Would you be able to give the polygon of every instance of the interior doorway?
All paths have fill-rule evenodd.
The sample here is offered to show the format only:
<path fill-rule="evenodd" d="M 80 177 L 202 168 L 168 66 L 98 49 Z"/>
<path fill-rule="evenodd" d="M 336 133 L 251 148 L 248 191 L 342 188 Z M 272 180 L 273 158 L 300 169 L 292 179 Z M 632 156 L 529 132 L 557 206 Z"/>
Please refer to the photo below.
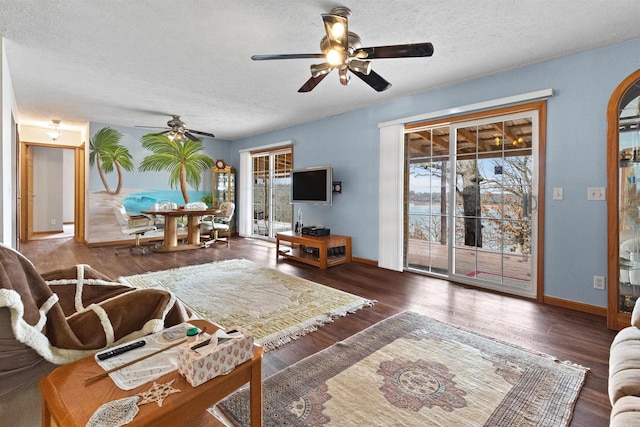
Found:
<path fill-rule="evenodd" d="M 21 142 L 19 154 L 19 174 L 20 216 L 19 239 L 23 242 L 34 239 L 49 238 L 73 238 L 77 241 L 84 241 L 84 146 L 77 147 L 26 142 Z"/>

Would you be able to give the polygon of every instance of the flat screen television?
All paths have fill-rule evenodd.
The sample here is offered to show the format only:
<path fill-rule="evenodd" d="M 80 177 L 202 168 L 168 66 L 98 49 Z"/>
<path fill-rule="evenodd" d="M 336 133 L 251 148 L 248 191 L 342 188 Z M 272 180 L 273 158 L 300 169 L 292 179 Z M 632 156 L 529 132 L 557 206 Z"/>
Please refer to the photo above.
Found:
<path fill-rule="evenodd" d="M 321 166 L 295 170 L 291 171 L 291 203 L 300 203 L 326 205 L 332 205 L 332 168 L 329 166 Z"/>

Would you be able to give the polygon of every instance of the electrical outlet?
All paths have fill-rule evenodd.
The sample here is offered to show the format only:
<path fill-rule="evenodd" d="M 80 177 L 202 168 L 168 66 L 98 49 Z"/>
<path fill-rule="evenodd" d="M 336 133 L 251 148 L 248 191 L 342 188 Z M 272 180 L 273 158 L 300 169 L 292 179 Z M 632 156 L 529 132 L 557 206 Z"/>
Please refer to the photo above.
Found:
<path fill-rule="evenodd" d="M 51 225 L 56 225 L 56 219 L 51 219 Z"/>
<path fill-rule="evenodd" d="M 605 194 L 605 188 L 603 187 L 588 187 L 588 200 L 604 200 L 606 199 Z"/>
<path fill-rule="evenodd" d="M 604 290 L 605 288 L 605 277 L 603 276 L 594 276 L 593 281 L 594 290 L 595 289 Z"/>

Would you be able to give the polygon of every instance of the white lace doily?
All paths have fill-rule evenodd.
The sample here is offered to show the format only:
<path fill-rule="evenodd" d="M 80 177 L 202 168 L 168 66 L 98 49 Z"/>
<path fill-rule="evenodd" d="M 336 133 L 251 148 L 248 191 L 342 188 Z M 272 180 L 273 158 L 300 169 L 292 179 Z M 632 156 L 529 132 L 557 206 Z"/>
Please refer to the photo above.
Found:
<path fill-rule="evenodd" d="M 139 410 L 137 403 L 140 398 L 139 395 L 116 400 L 103 404 L 96 410 L 87 424 L 87 427 L 118 427 L 127 424 L 132 421 L 137 414 Z"/>

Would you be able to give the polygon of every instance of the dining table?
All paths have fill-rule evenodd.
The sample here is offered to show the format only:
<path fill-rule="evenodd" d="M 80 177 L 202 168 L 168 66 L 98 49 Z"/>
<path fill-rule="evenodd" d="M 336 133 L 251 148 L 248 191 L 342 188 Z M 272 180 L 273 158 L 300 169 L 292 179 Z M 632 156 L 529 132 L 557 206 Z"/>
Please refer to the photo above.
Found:
<path fill-rule="evenodd" d="M 164 235 L 163 244 L 153 249 L 154 252 L 167 252 L 187 250 L 202 248 L 204 245 L 200 240 L 200 225 L 202 217 L 212 217 L 212 222 L 214 217 L 221 212 L 219 209 L 183 209 L 182 208 L 167 210 L 145 210 L 140 212 L 150 216 L 161 215 L 164 217 Z M 187 239 L 186 243 L 178 243 L 178 219 L 187 217 Z"/>

